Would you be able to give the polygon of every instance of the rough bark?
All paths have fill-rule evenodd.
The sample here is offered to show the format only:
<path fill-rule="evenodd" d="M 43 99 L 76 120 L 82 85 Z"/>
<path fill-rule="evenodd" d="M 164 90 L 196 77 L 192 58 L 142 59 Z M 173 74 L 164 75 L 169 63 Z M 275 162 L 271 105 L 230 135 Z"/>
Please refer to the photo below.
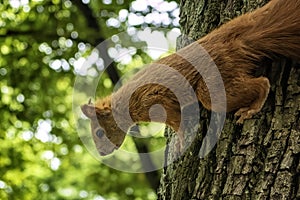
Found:
<path fill-rule="evenodd" d="M 199 158 L 198 154 L 209 123 L 209 116 L 213 114 L 201 108 L 201 119 L 199 123 L 198 135 L 184 154 L 176 162 L 170 163 L 175 153 L 174 144 L 170 143 L 166 153 L 166 164 L 168 164 L 164 169 L 157 198 L 166 200 L 203 199 L 300 199 L 300 193 L 300 114 L 300 65 L 284 58 L 278 58 L 277 62 L 263 63 L 257 74 L 267 76 L 271 83 L 271 90 L 268 98 L 261 112 L 252 119 L 245 122 L 243 126 L 236 125 L 234 116 L 230 112 L 226 117 L 225 124 L 216 146 L 205 158 Z M 206 34 L 221 24 L 238 15 L 263 5 L 268 1 L 260 0 L 201 0 L 197 1 L 189 0 L 181 0 L 181 22 L 183 35 L 196 39 Z M 175 135 L 170 130 L 165 133 L 168 140 Z M 179 40 L 178 46 L 181 47 L 187 44 L 186 40 Z M 186 133 L 187 138 L 190 133 Z"/>

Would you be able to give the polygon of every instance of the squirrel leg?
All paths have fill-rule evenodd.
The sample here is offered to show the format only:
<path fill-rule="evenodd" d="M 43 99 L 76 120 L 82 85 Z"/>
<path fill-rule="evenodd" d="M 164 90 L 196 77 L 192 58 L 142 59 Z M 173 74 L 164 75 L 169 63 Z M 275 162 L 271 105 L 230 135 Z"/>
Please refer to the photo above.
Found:
<path fill-rule="evenodd" d="M 218 87 L 213 91 L 209 91 L 206 86 L 206 85 L 202 80 L 199 82 L 196 90 L 198 99 L 206 109 L 215 111 L 216 112 L 221 112 L 226 110 L 224 104 L 226 104 L 227 108 L 226 112 L 237 111 L 234 116 L 240 116 L 236 123 L 243 123 L 245 119 L 250 119 L 252 116 L 260 111 L 266 100 L 269 92 L 270 87 L 269 80 L 265 77 L 254 78 L 245 76 L 241 77 L 236 77 L 232 79 L 228 80 L 224 80 L 224 84 L 226 92 L 226 102 L 218 102 L 219 98 L 220 100 L 224 99 L 217 96 L 221 93 L 218 91 Z M 214 108 L 212 108 L 210 98 L 211 95 L 214 96 L 215 102 Z"/>
<path fill-rule="evenodd" d="M 241 106 L 235 114 L 235 116 L 239 116 L 237 123 L 241 124 L 243 123 L 245 119 L 250 119 L 254 115 L 260 111 L 264 104 L 268 96 L 268 95 L 270 88 L 270 84 L 268 79 L 264 77 L 261 77 L 257 78 L 250 78 L 243 81 L 240 87 L 240 97 L 239 99 L 240 103 L 238 102 L 234 102 Z M 252 100 L 251 102 L 247 103 L 247 99 Z"/>

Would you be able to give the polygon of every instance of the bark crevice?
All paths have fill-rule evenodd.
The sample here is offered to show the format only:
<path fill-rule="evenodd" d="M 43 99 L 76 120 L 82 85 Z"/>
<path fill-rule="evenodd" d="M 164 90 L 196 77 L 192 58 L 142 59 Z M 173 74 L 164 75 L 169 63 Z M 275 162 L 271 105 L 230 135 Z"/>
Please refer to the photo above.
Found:
<path fill-rule="evenodd" d="M 201 160 L 198 155 L 209 121 L 210 112 L 201 108 L 201 113 L 198 134 L 191 145 L 180 159 L 164 168 L 158 199 L 164 200 L 201 199 L 293 199 L 300 198 L 300 95 L 300 65 L 293 61 L 281 58 L 271 64 L 268 59 L 258 73 L 259 76 L 263 75 L 269 78 L 271 85 L 270 94 L 261 112 L 255 115 L 253 119 L 247 120 L 243 126 L 239 126 L 234 123 L 234 116 L 230 112 L 226 117 L 225 124 L 217 144 L 211 152 Z M 227 4 L 220 0 L 204 0 L 197 3 L 193 1 L 182 1 L 181 5 L 183 21 L 182 34 L 197 39 L 221 24 L 237 15 L 263 5 L 266 1 L 251 0 L 241 1 L 228 1 Z M 170 142 L 167 158 L 171 158 L 175 148 Z M 165 134 L 170 139 L 174 135 L 169 132 Z M 213 16 L 217 13 L 220 18 Z M 201 14 L 197 15 L 197 9 Z M 181 46 L 185 45 L 183 41 Z"/>

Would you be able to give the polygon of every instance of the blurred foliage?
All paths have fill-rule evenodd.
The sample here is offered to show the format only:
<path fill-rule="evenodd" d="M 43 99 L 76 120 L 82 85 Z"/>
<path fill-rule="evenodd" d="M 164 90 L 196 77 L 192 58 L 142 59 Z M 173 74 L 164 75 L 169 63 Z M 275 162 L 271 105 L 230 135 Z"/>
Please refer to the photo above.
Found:
<path fill-rule="evenodd" d="M 178 10 L 177 3 L 171 2 L 168 9 L 163 10 L 151 5 L 156 2 L 157 6 L 165 2 L 159 0 L 146 2 L 150 4 L 139 11 L 138 3 L 144 5 L 143 0 L 134 1 L 114 0 L 91 1 L 87 0 L 80 1 L 58 0 L 33 1 L 25 0 L 5 0 L 0 2 L 0 114 L 1 118 L 0 139 L 0 199 L 131 199 L 156 199 L 155 191 L 151 190 L 144 175 L 124 173 L 110 168 L 102 164 L 89 154 L 82 144 L 76 132 L 76 122 L 72 112 L 73 86 L 76 76 L 97 76 L 103 72 L 103 61 L 100 56 L 86 74 L 79 73 L 84 58 L 91 54 L 98 38 L 112 38 L 113 44 L 112 49 L 131 49 L 128 40 L 139 42 L 143 45 L 147 45 L 145 41 L 136 41 L 136 34 L 131 33 L 139 28 L 145 28 L 150 26 L 171 28 L 178 26 L 176 17 Z M 120 61 L 117 66 L 121 75 L 152 60 L 151 55 L 140 49 L 133 49 L 132 56 L 125 61 Z M 98 87 L 101 91 L 100 95 L 108 95 L 113 89 L 108 76 L 104 73 L 99 82 Z M 92 12 L 92 16 L 96 18 L 100 30 L 95 30 L 90 26 L 79 4 L 88 6 Z M 161 19 L 160 14 L 164 17 L 165 21 L 153 21 L 153 14 L 159 15 L 157 19 Z M 117 38 L 113 35 L 123 31 L 126 33 L 123 38 Z"/>

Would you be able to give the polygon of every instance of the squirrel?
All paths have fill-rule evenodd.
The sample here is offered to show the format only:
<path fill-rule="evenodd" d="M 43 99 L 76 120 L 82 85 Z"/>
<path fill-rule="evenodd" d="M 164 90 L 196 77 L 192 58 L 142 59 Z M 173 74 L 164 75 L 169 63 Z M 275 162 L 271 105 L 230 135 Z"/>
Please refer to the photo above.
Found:
<path fill-rule="evenodd" d="M 272 0 L 264 6 L 253 11 L 240 16 L 226 23 L 205 36 L 172 54 L 153 63 L 139 71 L 132 79 L 111 95 L 103 99 L 96 101 L 95 105 L 89 103 L 81 106 L 82 112 L 90 119 L 93 138 L 100 155 L 108 155 L 121 146 L 127 131 L 134 123 L 155 121 L 163 122 L 177 132 L 181 132 L 179 126 L 180 122 L 181 106 L 176 96 L 171 90 L 155 82 L 159 77 L 163 77 L 168 83 L 180 86 L 169 73 L 170 69 L 177 71 L 187 80 L 193 89 L 197 99 L 206 109 L 218 112 L 230 112 L 235 111 L 235 116 L 239 117 L 236 123 L 242 123 L 260 111 L 268 96 L 270 85 L 268 78 L 264 77 L 255 77 L 254 72 L 266 58 L 273 60 L 280 56 L 300 60 L 300 0 Z M 200 45 L 205 49 L 215 63 L 222 78 L 226 93 L 226 102 L 218 102 L 216 107 L 211 105 L 211 98 L 215 97 L 209 93 L 206 83 L 193 64 L 202 62 L 202 54 L 198 52 Z M 161 105 L 165 111 L 156 113 L 155 105 Z M 125 99 L 129 97 L 129 105 L 122 105 Z M 137 88 L 137 85 L 146 81 L 150 83 Z M 182 143 L 182 132 L 178 135 Z M 210 66 L 199 66 L 204 69 Z M 218 95 L 218 90 L 214 94 Z"/>

